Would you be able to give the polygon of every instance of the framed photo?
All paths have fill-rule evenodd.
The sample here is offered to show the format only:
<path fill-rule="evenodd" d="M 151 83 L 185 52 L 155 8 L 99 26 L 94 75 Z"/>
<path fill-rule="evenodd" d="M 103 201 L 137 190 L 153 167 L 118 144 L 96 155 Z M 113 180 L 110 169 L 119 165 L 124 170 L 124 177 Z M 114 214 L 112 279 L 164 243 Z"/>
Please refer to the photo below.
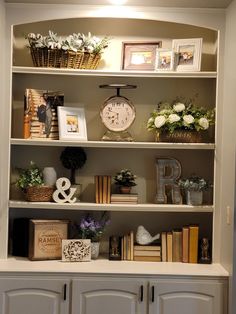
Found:
<path fill-rule="evenodd" d="M 64 102 L 64 94 L 58 91 L 41 90 L 26 88 L 24 96 L 24 120 L 23 137 L 26 139 L 45 139 L 58 140 L 59 136 L 58 127 L 57 106 L 63 106 Z"/>
<path fill-rule="evenodd" d="M 143 70 L 150 71 L 155 70 L 156 50 L 157 48 L 161 48 L 162 41 L 157 41 L 159 42 L 123 42 L 122 45 L 123 45 L 122 50 L 122 70 Z"/>
<path fill-rule="evenodd" d="M 202 38 L 192 38 L 190 39 L 177 39 L 173 40 L 172 45 L 173 50 L 177 53 L 178 57 L 177 58 L 176 70 L 179 71 L 200 71 L 201 69 L 201 65 L 202 43 Z"/>
<path fill-rule="evenodd" d="M 87 131 L 86 124 L 85 113 L 83 108 L 65 107 L 58 107 L 59 132 L 59 138 L 62 140 L 74 140 L 87 141 Z"/>
<path fill-rule="evenodd" d="M 175 58 L 175 54 L 173 50 L 167 49 L 157 49 L 156 54 L 156 70 L 159 71 L 173 71 L 174 69 Z"/>

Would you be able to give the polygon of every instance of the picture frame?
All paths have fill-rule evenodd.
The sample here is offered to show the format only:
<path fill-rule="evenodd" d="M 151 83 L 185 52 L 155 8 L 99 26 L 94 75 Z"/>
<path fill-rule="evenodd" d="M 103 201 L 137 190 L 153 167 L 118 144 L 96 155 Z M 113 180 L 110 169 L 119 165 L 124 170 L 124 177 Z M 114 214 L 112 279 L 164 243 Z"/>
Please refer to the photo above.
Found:
<path fill-rule="evenodd" d="M 158 48 L 156 52 L 156 71 L 174 71 L 175 63 L 175 54 L 173 50 L 169 49 L 160 49 Z"/>
<path fill-rule="evenodd" d="M 136 70 L 141 71 L 139 70 L 148 71 L 154 71 L 155 69 L 156 55 L 156 50 L 157 48 L 161 48 L 162 42 L 160 41 L 156 41 L 158 42 L 123 42 L 122 45 L 122 70 Z"/>
<path fill-rule="evenodd" d="M 172 42 L 172 48 L 177 54 L 176 70 L 179 71 L 199 71 L 201 70 L 201 66 L 202 44 L 202 38 L 192 38 L 188 39 L 174 39 Z"/>
<path fill-rule="evenodd" d="M 64 95 L 61 91 L 41 90 L 29 88 L 26 88 L 24 95 L 24 114 L 23 137 L 25 139 L 33 139 L 58 140 L 59 138 L 58 124 L 57 107 L 64 105 Z"/>
<path fill-rule="evenodd" d="M 85 113 L 84 108 L 66 107 L 58 107 L 58 111 L 59 133 L 59 139 L 62 140 L 74 140 L 87 141 L 87 129 L 86 124 Z"/>

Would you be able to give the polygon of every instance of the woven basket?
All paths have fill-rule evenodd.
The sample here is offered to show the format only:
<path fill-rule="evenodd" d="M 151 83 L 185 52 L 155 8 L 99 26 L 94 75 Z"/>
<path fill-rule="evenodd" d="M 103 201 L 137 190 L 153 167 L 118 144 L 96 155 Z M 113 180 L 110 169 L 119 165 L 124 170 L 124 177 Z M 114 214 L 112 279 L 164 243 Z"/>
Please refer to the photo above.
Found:
<path fill-rule="evenodd" d="M 59 68 L 82 69 L 96 69 L 101 59 L 101 54 L 96 54 L 79 52 L 67 51 L 62 50 L 58 49 L 38 48 L 30 47 L 30 50 L 33 63 L 35 67 L 52 67 Z"/>
<path fill-rule="evenodd" d="M 53 187 L 49 186 L 31 186 L 33 187 L 28 187 L 26 191 L 26 200 L 32 202 L 47 202 L 52 200 L 52 196 L 54 189 Z"/>
<path fill-rule="evenodd" d="M 62 57 L 62 50 L 57 49 L 37 48 L 30 47 L 30 50 L 33 63 L 35 67 L 54 67 L 59 68 L 61 67 Z"/>
<path fill-rule="evenodd" d="M 198 143 L 202 142 L 201 133 L 196 131 L 179 130 L 177 131 L 172 132 L 174 133 L 161 132 L 157 132 L 156 135 L 156 141 L 159 142 L 163 142 L 182 143 Z"/>

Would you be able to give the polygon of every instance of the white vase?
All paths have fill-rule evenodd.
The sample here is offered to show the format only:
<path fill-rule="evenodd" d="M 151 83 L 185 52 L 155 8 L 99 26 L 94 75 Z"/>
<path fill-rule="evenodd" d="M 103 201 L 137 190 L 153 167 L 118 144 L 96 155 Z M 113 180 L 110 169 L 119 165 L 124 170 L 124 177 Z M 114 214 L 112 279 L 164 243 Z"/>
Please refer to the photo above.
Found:
<path fill-rule="evenodd" d="M 186 195 L 186 199 L 187 205 L 193 205 L 195 206 L 202 205 L 203 201 L 203 191 L 199 191 L 189 190 L 191 191 L 187 191 Z"/>
<path fill-rule="evenodd" d="M 44 184 L 48 186 L 54 186 L 56 182 L 57 178 L 57 174 L 54 168 L 52 167 L 45 167 L 43 170 L 43 176 Z"/>
<path fill-rule="evenodd" d="M 100 242 L 91 242 L 91 258 L 93 259 L 97 259 L 99 255 Z"/>

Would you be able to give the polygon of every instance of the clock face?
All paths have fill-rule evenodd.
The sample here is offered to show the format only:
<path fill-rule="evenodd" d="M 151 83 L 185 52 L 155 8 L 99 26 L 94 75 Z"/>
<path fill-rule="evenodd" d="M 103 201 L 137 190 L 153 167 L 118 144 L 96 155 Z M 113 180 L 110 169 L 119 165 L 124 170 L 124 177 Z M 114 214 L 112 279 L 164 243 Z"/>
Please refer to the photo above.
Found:
<path fill-rule="evenodd" d="M 126 98 L 122 96 L 113 96 L 106 100 L 101 109 L 100 114 L 102 121 L 104 124 L 109 130 L 117 132 L 126 130 L 133 122 L 135 118 L 135 111 L 134 107 L 130 101 Z"/>

